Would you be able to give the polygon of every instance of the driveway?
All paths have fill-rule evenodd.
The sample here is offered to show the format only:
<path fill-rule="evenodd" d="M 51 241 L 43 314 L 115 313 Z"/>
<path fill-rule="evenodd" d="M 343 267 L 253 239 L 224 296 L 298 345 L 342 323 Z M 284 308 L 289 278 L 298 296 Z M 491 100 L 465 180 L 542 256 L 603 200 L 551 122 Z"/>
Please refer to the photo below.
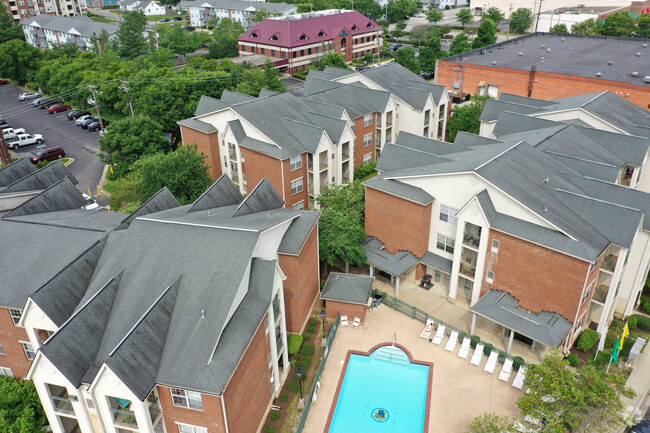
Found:
<path fill-rule="evenodd" d="M 66 156 L 74 159 L 74 162 L 67 167 L 79 182 L 78 189 L 87 193 L 89 188 L 94 198 L 97 193 L 97 188 L 103 171 L 104 165 L 97 156 L 99 152 L 98 133 L 85 130 L 75 125 L 73 121 L 67 120 L 65 113 L 49 114 L 46 110 L 33 107 L 32 101 L 18 101 L 17 96 L 24 91 L 12 85 L 0 86 L 0 116 L 6 119 L 9 124 L 15 127 L 24 128 L 27 133 L 43 134 L 44 144 L 48 146 L 59 145 L 63 147 L 66 152 Z M 27 157 L 35 150 L 35 146 L 27 146 L 11 152 L 14 157 Z M 109 202 L 106 197 L 99 197 L 98 201 L 101 205 L 105 205 Z"/>

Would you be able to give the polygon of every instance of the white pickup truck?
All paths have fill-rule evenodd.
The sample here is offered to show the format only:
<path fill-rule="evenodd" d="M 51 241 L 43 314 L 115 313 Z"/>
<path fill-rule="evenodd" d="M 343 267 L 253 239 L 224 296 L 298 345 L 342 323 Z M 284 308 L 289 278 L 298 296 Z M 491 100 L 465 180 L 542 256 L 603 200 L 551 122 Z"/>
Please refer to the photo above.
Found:
<path fill-rule="evenodd" d="M 7 141 L 7 146 L 12 149 L 17 149 L 17 148 L 29 145 L 42 143 L 44 141 L 42 135 L 38 134 L 32 134 L 22 133 L 17 135 L 14 139 Z"/>
<path fill-rule="evenodd" d="M 2 131 L 5 139 L 8 140 L 15 138 L 18 134 L 25 133 L 25 132 L 24 128 L 15 128 L 17 129 L 11 128 L 7 128 L 3 130 Z"/>

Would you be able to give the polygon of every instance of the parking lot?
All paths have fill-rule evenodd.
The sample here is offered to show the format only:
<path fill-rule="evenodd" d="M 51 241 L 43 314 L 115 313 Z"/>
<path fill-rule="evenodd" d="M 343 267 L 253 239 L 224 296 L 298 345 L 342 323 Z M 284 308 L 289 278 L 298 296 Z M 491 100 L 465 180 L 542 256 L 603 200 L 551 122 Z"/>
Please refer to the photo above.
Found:
<path fill-rule="evenodd" d="M 104 165 L 97 156 L 99 152 L 98 132 L 90 132 L 78 126 L 66 118 L 66 112 L 50 114 L 46 110 L 33 107 L 32 100 L 24 101 L 18 101 L 17 96 L 25 90 L 9 85 L 0 86 L 0 117 L 6 119 L 9 124 L 16 128 L 24 128 L 27 133 L 42 135 L 46 146 L 60 146 L 64 148 L 66 156 L 75 160 L 67 167 L 79 182 L 78 187 L 80 191 L 88 193 L 89 187 L 93 197 L 102 205 L 106 205 L 108 201 L 106 197 L 97 197 L 97 188 L 103 171 Z M 13 157 L 29 157 L 31 152 L 36 151 L 36 146 L 32 145 L 10 151 Z"/>

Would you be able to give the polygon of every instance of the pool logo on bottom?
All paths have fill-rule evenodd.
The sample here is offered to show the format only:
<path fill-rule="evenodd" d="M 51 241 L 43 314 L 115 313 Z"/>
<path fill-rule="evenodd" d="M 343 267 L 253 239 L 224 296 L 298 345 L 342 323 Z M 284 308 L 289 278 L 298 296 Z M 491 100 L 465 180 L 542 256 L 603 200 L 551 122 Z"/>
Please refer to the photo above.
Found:
<path fill-rule="evenodd" d="M 378 422 L 384 422 L 388 420 L 389 418 L 389 414 L 387 410 L 383 408 L 375 408 L 372 412 L 372 416 L 371 414 L 372 419 Z"/>

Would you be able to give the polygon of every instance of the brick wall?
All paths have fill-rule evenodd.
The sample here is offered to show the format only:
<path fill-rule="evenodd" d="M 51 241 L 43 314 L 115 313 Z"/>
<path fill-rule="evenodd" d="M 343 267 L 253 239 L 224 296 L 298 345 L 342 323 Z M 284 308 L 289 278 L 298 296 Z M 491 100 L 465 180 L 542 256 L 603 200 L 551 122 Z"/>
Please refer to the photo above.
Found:
<path fill-rule="evenodd" d="M 536 313 L 543 311 L 557 312 L 572 323 L 576 320 L 576 312 L 588 307 L 588 301 L 580 308 L 582 290 L 588 275 L 591 282 L 597 275 L 597 268 L 589 273 L 590 264 L 586 262 L 491 229 L 486 260 L 486 271 L 491 270 L 495 274 L 493 284 L 484 281 L 481 290 L 481 297 L 490 289 L 506 291 L 520 301 L 520 306 Z M 490 247 L 494 238 L 500 242 L 497 254 L 490 251 Z"/>
<path fill-rule="evenodd" d="M 286 208 L 290 208 L 294 205 L 302 201 L 305 209 L 310 207 L 309 203 L 307 169 L 307 153 L 301 154 L 302 166 L 292 171 L 291 168 L 290 159 L 283 160 L 282 163 L 284 173 L 285 205 Z M 291 181 L 300 178 L 301 176 L 303 180 L 303 190 L 294 194 L 292 192 L 291 185 Z"/>
<path fill-rule="evenodd" d="M 10 368 L 15 377 L 22 379 L 27 373 L 31 365 L 31 360 L 28 360 L 20 341 L 29 342 L 29 338 L 24 328 L 15 326 L 8 308 L 0 308 L 0 341 L 4 354 L 0 354 L 0 367 Z"/>
<path fill-rule="evenodd" d="M 247 349 L 239 363 L 224 392 L 226 411 L 228 419 L 229 433 L 251 433 L 256 432 L 272 398 L 272 383 L 270 382 L 271 372 L 268 365 L 268 356 L 270 352 L 269 338 L 265 331 L 265 317 L 260 324 Z"/>
<path fill-rule="evenodd" d="M 354 304 L 329 300 L 326 300 L 326 317 L 329 319 L 336 319 L 337 314 L 347 315 L 349 323 L 351 323 L 355 317 L 360 317 L 362 324 L 365 320 L 366 306 L 364 305 Z"/>
<path fill-rule="evenodd" d="M 650 88 L 619 82 L 605 80 L 597 78 L 579 77 L 538 71 L 535 74 L 531 97 L 546 100 L 555 99 L 609 90 L 618 94 L 633 103 L 645 109 L 650 108 Z M 458 72 L 454 70 L 458 63 L 441 61 L 438 68 L 438 84 L 445 85 L 449 89 L 453 89 L 453 82 L 463 80 L 463 86 L 462 91 L 471 94 L 478 93 L 479 89 L 478 84 L 484 80 L 488 85 L 499 85 L 499 93 L 510 93 L 527 97 L 530 78 L 530 71 L 465 64 L 464 76 L 459 77 Z"/>
<path fill-rule="evenodd" d="M 242 165 L 243 174 L 247 176 L 247 192 L 250 193 L 257 184 L 265 177 L 269 179 L 278 192 L 282 195 L 283 191 L 281 167 L 279 160 L 241 146 L 241 152 L 244 153 L 244 161 Z"/>
<path fill-rule="evenodd" d="M 221 397 L 207 394 L 202 394 L 203 410 L 199 410 L 176 406 L 173 405 L 170 388 L 158 385 L 157 387 L 158 393 L 167 433 L 179 433 L 177 422 L 195 426 L 207 428 L 209 433 L 226 433 L 226 431 L 222 409 Z"/>
<path fill-rule="evenodd" d="M 293 333 L 301 333 L 308 317 L 310 315 L 312 306 L 319 293 L 319 267 L 318 244 L 318 226 L 315 225 L 298 256 L 279 254 L 279 263 L 287 278 L 283 283 L 287 331 Z"/>
<path fill-rule="evenodd" d="M 431 203 L 425 206 L 367 187 L 366 192 L 366 211 L 365 228 L 368 236 L 374 236 L 384 243 L 386 248 L 391 254 L 399 250 L 407 250 L 420 257 L 427 251 L 428 247 L 432 205 Z"/>
<path fill-rule="evenodd" d="M 197 148 L 199 152 L 203 152 L 207 155 L 206 162 L 211 166 L 209 170 L 210 175 L 216 180 L 223 174 L 221 163 L 219 145 L 218 132 L 214 132 L 209 134 L 192 129 L 184 126 L 180 126 L 184 144 L 197 144 Z"/>
<path fill-rule="evenodd" d="M 375 161 L 376 157 L 375 144 L 376 133 L 375 129 L 376 113 L 372 113 L 373 121 L 370 126 L 364 127 L 364 116 L 362 116 L 353 120 L 355 127 L 356 140 L 355 141 L 355 152 L 354 154 L 355 168 L 364 165 L 363 160 L 364 155 L 370 153 L 372 154 L 371 160 Z M 372 141 L 370 146 L 364 148 L 364 136 L 372 132 Z"/>

